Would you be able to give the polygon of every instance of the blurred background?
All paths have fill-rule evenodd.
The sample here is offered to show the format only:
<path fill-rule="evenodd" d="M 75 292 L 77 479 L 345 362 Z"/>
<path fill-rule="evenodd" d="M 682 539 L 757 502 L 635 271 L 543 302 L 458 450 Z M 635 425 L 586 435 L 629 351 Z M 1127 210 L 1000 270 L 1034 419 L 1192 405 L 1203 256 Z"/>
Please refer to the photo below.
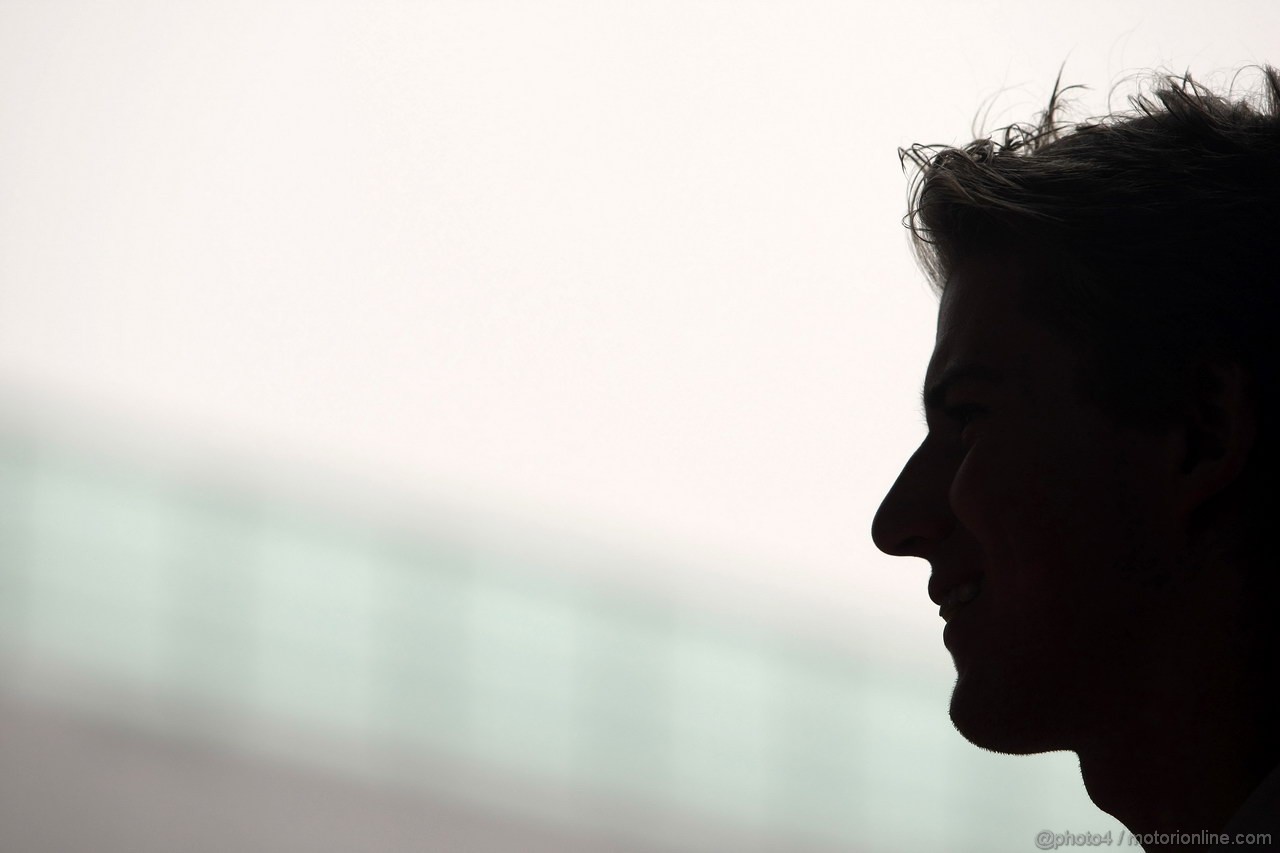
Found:
<path fill-rule="evenodd" d="M 899 145 L 966 142 L 974 131 L 1034 117 L 1064 62 L 1081 118 L 1123 103 L 1125 74 L 1158 67 L 1226 85 L 1239 65 L 1280 61 L 1280 4 L 1079 1 L 1070 8 L 1011 2 L 347 2 L 2 2 L 0 25 L 0 849 L 22 853 L 93 851 L 1027 851 L 1038 830 L 1106 832 L 1120 827 L 1086 800 L 1072 755 L 1012 758 L 982 753 L 953 732 L 945 714 L 952 676 L 923 563 L 885 558 L 868 540 L 873 510 L 924 431 L 916 408 L 936 307 L 907 250 Z"/>

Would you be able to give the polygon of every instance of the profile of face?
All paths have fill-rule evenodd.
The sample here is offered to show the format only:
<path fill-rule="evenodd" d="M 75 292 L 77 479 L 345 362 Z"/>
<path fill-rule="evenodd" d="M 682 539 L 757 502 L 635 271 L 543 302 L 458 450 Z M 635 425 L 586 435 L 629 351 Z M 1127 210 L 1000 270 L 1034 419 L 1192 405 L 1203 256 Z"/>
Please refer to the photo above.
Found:
<path fill-rule="evenodd" d="M 1010 258 L 969 259 L 954 270 L 940 303 L 935 348 L 925 375 L 927 434 L 882 502 L 873 524 L 873 540 L 886 554 L 924 558 L 932 568 L 927 590 L 946 623 L 942 637 L 958 671 L 950 714 L 959 731 L 977 745 L 1002 752 L 1025 753 L 1079 748 L 1124 698 L 1140 687 L 1133 674 L 1147 671 L 1161 632 L 1160 578 L 1179 557 L 1176 507 L 1170 495 L 1170 460 L 1177 451 L 1166 438 L 1119 426 L 1085 398 L 1077 383 L 1083 356 L 1066 338 L 1031 317 L 1021 308 L 1024 273 Z"/>

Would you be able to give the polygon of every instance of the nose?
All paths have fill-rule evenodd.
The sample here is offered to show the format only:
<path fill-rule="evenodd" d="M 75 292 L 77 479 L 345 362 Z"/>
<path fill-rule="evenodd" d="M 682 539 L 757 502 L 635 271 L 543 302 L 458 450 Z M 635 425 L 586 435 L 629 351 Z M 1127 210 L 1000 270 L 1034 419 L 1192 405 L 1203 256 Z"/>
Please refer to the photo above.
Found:
<path fill-rule="evenodd" d="M 935 545 L 948 537 L 957 523 L 949 499 L 951 476 L 950 467 L 943 454 L 935 452 L 927 437 L 907 462 L 877 511 L 872 524 L 872 538 L 876 546 L 886 554 L 927 558 Z"/>

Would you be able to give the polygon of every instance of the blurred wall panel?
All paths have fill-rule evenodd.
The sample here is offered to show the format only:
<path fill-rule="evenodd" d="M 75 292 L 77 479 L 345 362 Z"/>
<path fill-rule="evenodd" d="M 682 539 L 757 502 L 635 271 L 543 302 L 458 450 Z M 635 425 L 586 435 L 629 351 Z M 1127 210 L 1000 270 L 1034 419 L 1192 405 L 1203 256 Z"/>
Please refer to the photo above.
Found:
<path fill-rule="evenodd" d="M 1073 803 L 1072 777 L 1047 762 L 1023 763 L 1023 781 L 1005 787 L 945 722 L 945 696 L 922 673 L 875 662 L 876 651 L 826 645 L 694 603 L 563 572 L 548 552 L 501 531 L 451 533 L 424 516 L 421 526 L 390 523 L 155 466 L 11 425 L 0 431 L 0 608 L 1 848 L 28 851 L 263 850 L 669 850 L 992 850 L 989 827 L 1090 815 Z"/>

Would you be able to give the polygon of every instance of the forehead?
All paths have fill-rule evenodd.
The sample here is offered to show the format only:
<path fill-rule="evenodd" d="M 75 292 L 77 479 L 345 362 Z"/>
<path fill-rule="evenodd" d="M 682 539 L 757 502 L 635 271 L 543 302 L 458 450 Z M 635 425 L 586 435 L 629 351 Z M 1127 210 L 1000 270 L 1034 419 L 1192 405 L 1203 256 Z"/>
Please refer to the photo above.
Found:
<path fill-rule="evenodd" d="M 934 353 L 928 368 L 929 381 L 946 372 L 976 363 L 1004 373 L 1017 383 L 1029 387 L 1051 381 L 1069 381 L 1078 363 L 1077 353 L 1062 337 L 1031 316 L 1024 308 L 1024 297 L 1027 284 L 1025 267 L 1011 257 L 978 257 L 959 263 L 948 280 L 940 302 Z"/>
<path fill-rule="evenodd" d="M 982 257 L 967 260 L 958 265 L 948 277 L 940 302 L 937 323 L 937 343 L 944 344 L 959 339 L 976 343 L 973 339 L 983 337 L 998 338 L 1014 331 L 1025 317 L 1017 308 L 1021 294 L 1021 268 L 1013 260 L 1000 257 Z"/>

